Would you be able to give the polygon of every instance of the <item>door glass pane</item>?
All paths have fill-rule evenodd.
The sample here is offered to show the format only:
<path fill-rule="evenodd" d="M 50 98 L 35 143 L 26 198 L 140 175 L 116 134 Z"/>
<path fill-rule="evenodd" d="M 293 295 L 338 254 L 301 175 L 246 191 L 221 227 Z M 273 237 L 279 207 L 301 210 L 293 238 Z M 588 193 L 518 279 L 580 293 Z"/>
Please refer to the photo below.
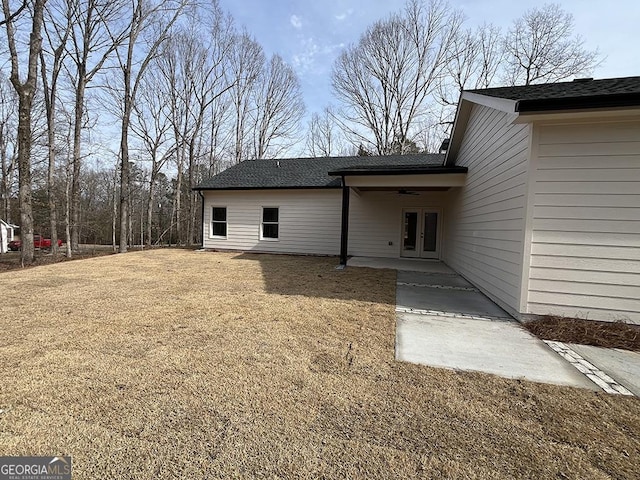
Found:
<path fill-rule="evenodd" d="M 435 252 L 437 247 L 437 232 L 438 214 L 435 212 L 424 212 L 424 231 L 423 252 Z"/>
<path fill-rule="evenodd" d="M 404 225 L 403 246 L 403 250 L 410 251 L 415 251 L 417 246 L 417 228 L 418 212 L 405 212 L 404 217 Z"/>

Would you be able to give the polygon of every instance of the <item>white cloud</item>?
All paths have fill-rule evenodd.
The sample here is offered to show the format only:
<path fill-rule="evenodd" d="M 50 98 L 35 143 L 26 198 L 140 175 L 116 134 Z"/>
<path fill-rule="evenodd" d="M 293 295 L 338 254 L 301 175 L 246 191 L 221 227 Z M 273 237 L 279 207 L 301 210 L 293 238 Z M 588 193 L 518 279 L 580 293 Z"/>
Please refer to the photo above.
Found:
<path fill-rule="evenodd" d="M 352 14 L 354 10 L 353 9 L 349 9 L 345 12 L 341 13 L 334 16 L 336 20 L 341 21 L 345 20 L 346 18 Z"/>
<path fill-rule="evenodd" d="M 303 50 L 293 56 L 293 63 L 295 67 L 299 70 L 303 72 L 309 71 L 314 66 L 315 56 L 319 53 L 320 49 L 316 42 L 311 38 L 303 39 L 301 43 Z"/>
<path fill-rule="evenodd" d="M 302 19 L 298 16 L 294 14 L 295 15 L 291 15 L 290 20 L 291 25 L 296 29 L 298 29 L 298 30 L 302 28 Z"/>
<path fill-rule="evenodd" d="M 332 64 L 337 52 L 344 47 L 344 43 L 334 44 L 320 44 L 312 37 L 300 38 L 300 51 L 292 56 L 292 64 L 294 65 L 300 74 L 311 73 L 317 74 L 327 71 Z"/>

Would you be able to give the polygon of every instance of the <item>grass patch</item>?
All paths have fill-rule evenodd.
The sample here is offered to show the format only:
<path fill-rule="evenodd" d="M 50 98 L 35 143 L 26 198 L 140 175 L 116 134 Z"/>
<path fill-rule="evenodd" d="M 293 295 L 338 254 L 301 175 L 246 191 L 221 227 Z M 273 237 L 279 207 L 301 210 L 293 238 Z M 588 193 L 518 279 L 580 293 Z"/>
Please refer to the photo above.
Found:
<path fill-rule="evenodd" d="M 464 373 L 394 362 L 395 272 L 354 268 L 336 272 L 334 259 L 303 257 L 154 250 L 57 264 L 6 273 L 0 353 L 0 454 L 73 455 L 75 478 L 205 478 L 220 477 L 319 478 L 635 478 L 640 456 L 640 401 L 585 390 L 504 379 L 481 373 Z"/>

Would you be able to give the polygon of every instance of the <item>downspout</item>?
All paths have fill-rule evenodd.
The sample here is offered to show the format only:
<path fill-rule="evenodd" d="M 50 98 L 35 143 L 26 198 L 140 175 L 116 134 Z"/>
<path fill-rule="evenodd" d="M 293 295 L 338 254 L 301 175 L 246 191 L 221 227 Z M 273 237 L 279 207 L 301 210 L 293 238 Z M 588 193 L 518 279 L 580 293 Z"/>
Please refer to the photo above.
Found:
<path fill-rule="evenodd" d="M 347 263 L 348 245 L 349 210 L 350 188 L 346 184 L 344 174 L 341 178 L 342 188 L 342 210 L 341 233 L 340 262 L 342 268 L 346 267 Z"/>
<path fill-rule="evenodd" d="M 205 209 L 204 211 L 205 198 L 201 190 L 197 190 L 199 195 L 201 198 L 201 242 L 203 250 L 204 248 L 204 226 L 205 228 L 204 221 L 204 215 Z"/>

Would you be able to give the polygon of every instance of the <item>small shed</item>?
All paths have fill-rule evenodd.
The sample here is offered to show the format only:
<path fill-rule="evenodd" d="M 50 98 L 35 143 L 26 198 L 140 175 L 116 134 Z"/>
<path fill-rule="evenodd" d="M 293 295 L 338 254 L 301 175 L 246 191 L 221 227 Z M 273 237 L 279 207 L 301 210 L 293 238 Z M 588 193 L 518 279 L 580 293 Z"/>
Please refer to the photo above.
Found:
<path fill-rule="evenodd" d="M 0 253 L 8 253 L 8 243 L 14 240 L 15 230 L 19 228 L 17 225 L 12 224 L 0 219 Z"/>

